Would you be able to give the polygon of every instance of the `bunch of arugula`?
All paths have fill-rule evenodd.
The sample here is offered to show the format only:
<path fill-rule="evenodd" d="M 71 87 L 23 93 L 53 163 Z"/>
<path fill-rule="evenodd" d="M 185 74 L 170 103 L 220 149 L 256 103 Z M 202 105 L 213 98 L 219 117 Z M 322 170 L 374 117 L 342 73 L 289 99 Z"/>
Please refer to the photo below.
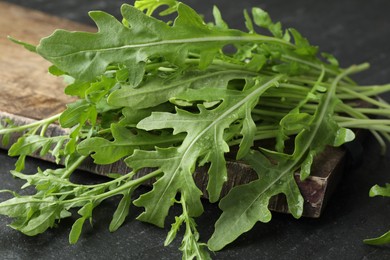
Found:
<path fill-rule="evenodd" d="M 14 126 L 10 121 L 2 122 L 0 133 L 5 143 L 13 133 L 22 132 L 22 136 L 9 149 L 9 156 L 19 156 L 13 175 L 26 181 L 24 187 L 33 186 L 37 193 L 25 196 L 9 190 L 15 197 L 0 203 L 0 213 L 15 219 L 11 227 L 31 236 L 41 233 L 77 211 L 80 216 L 74 223 L 69 236 L 70 243 L 76 243 L 86 220 L 92 220 L 92 211 L 105 199 L 118 195 L 122 196 L 109 227 L 112 232 L 120 227 L 128 214 L 131 203 L 145 210 L 137 219 L 163 227 L 170 208 L 174 203 L 182 206 L 182 213 L 175 220 L 165 242 L 166 246 L 174 240 L 179 229 L 183 224 L 185 229 L 180 249 L 184 259 L 209 259 L 208 250 L 219 250 L 253 227 L 257 221 L 268 222 L 272 217 L 267 205 L 271 197 L 281 193 L 285 194 L 291 214 L 298 219 L 303 213 L 303 200 L 294 178 L 294 172 L 299 171 L 302 180 L 308 177 L 313 159 L 329 145 L 339 146 L 355 138 L 350 128 L 369 129 L 385 150 L 385 142 L 390 140 L 390 119 L 371 119 L 371 116 L 390 116 L 390 105 L 373 97 L 389 90 L 390 86 L 359 86 L 348 76 L 369 67 L 364 64 L 341 69 L 333 55 L 321 53 L 294 29 L 283 30 L 280 23 L 274 23 L 266 12 L 258 8 L 244 14 L 247 32 L 228 28 L 218 9 L 214 8 L 215 23 L 205 23 L 200 15 L 185 4 L 172 0 L 159 1 L 139 0 L 133 6 L 125 4 L 121 7 L 122 22 L 103 11 L 89 12 L 99 30 L 95 33 L 58 30 L 35 46 L 11 39 L 53 63 L 49 70 L 53 75 L 65 77 L 69 83 L 65 90 L 66 94 L 77 97 L 61 114 L 23 126 Z M 193 174 L 196 168 L 203 165 L 209 165 L 207 193 L 210 202 L 218 202 L 223 212 L 215 226 L 215 232 L 207 243 L 200 243 L 195 220 L 203 211 L 201 190 L 195 184 Z M 122 160 L 129 166 L 129 174 L 107 173 L 113 179 L 104 183 L 89 185 L 71 183 L 69 177 L 89 155 L 98 164 L 110 164 Z M 220 198 L 222 187 L 227 180 L 226 155 L 233 146 L 238 146 L 236 158 L 250 165 L 258 174 L 258 180 L 233 188 L 225 197 Z M 54 156 L 65 167 L 45 170 L 32 175 L 22 174 L 25 157 L 37 152 Z M 68 132 L 60 136 L 47 136 L 47 129 L 51 123 L 57 123 Z M 166 7 L 159 15 L 177 14 L 175 20 L 166 22 L 151 16 L 161 5 Z M 140 185 L 153 181 L 153 189 L 133 200 L 133 193 Z M 275 147 L 264 147 L 258 142 L 265 139 L 275 139 Z M 141 177 L 135 177 L 140 169 L 153 169 Z M 375 187 L 379 194 L 388 194 L 388 190 Z M 284 146 L 288 139 L 292 145 L 292 152 Z M 385 242 L 382 237 L 371 243 Z M 361 100 L 370 105 L 361 108 Z"/>

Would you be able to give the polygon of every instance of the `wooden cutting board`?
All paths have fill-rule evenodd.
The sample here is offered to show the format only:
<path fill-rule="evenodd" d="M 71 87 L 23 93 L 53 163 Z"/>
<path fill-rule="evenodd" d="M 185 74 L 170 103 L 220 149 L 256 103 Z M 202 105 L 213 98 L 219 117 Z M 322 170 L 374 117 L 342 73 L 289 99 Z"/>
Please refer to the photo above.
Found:
<path fill-rule="evenodd" d="M 9 113 L 37 119 L 58 113 L 64 108 L 64 104 L 71 100 L 63 92 L 64 85 L 61 79 L 52 76 L 48 74 L 47 70 L 50 64 L 39 56 L 26 50 L 22 47 L 11 42 L 7 37 L 8 36 L 33 44 L 37 44 L 41 38 L 50 35 L 55 29 L 60 28 L 72 30 L 91 30 L 91 28 L 66 20 L 46 15 L 36 11 L 28 10 L 2 2 L 0 2 L 0 86 L 1 95 L 0 100 L 0 110 Z"/>
<path fill-rule="evenodd" d="M 11 118 L 16 124 L 25 124 L 34 120 L 41 119 L 59 113 L 65 108 L 65 104 L 72 100 L 63 93 L 64 85 L 61 79 L 51 76 L 47 71 L 50 64 L 39 56 L 26 50 L 22 46 L 12 43 L 6 36 L 11 36 L 22 41 L 37 44 L 41 38 L 49 35 L 57 28 L 72 30 L 97 31 L 90 27 L 39 12 L 0 2 L 1 15 L 0 20 L 0 119 Z M 330 148 L 315 160 L 311 176 L 305 182 L 300 182 L 297 173 L 296 178 L 305 202 L 303 215 L 310 217 L 319 217 L 329 197 L 341 176 L 345 154 L 345 150 Z M 224 187 L 223 191 L 224 195 L 235 185 L 245 183 L 255 179 L 256 175 L 248 166 L 231 160 L 228 164 L 229 181 Z M 81 168 L 94 173 L 103 174 L 112 172 L 125 173 L 130 170 L 122 163 L 103 166 L 95 165 L 91 162 L 87 162 Z M 284 196 L 280 195 L 273 198 L 270 203 L 270 209 L 275 211 L 288 213 L 288 209 Z M 207 169 L 203 168 L 197 170 L 194 176 L 199 187 L 205 192 L 207 181 Z M 53 126 L 51 130 L 54 135 L 64 131 L 57 126 Z M 47 160 L 51 158 L 41 158 Z"/>

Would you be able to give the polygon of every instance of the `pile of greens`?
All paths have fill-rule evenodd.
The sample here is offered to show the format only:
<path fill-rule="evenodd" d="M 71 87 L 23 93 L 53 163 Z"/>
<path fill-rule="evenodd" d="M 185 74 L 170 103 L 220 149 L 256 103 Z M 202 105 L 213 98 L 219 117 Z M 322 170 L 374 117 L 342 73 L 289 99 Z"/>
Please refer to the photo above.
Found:
<path fill-rule="evenodd" d="M 69 236 L 70 243 L 76 243 L 86 220 L 91 221 L 93 210 L 105 199 L 119 195 L 123 196 L 109 226 L 110 231 L 116 231 L 126 219 L 131 204 L 144 209 L 139 220 L 163 227 L 170 208 L 176 203 L 182 206 L 182 214 L 176 217 L 164 245 L 171 244 L 181 226 L 185 229 L 180 249 L 184 259 L 208 259 L 210 251 L 218 251 L 252 228 L 257 221 L 268 222 L 272 218 L 268 205 L 271 196 L 285 194 L 291 215 L 299 219 L 303 210 L 303 200 L 294 178 L 294 172 L 300 171 L 300 180 L 305 180 L 309 175 L 314 158 L 328 146 L 339 146 L 354 139 L 353 128 L 369 129 L 383 147 L 390 138 L 390 122 L 386 119 L 371 119 L 376 116 L 390 116 L 390 106 L 374 96 L 390 90 L 390 86 L 359 86 L 348 76 L 368 68 L 367 63 L 343 69 L 332 55 L 320 52 L 294 29 L 283 30 L 280 23 L 274 23 L 266 12 L 258 8 L 244 12 L 246 32 L 228 28 L 217 7 L 213 11 L 215 22 L 208 23 L 188 5 L 172 0 L 137 0 L 133 6 L 125 4 L 120 8 L 124 20 L 120 21 L 105 12 L 95 11 L 89 13 L 99 30 L 95 33 L 58 30 L 35 46 L 14 40 L 54 64 L 49 70 L 54 75 L 64 77 L 68 83 L 64 93 L 78 98 L 60 114 L 25 126 L 14 126 L 8 120 L 1 123 L 0 133 L 6 143 L 12 133 L 22 132 L 22 136 L 9 149 L 9 156 L 19 156 L 13 175 L 26 181 L 23 187 L 33 186 L 37 192 L 32 195 L 22 195 L 10 190 L 14 197 L 0 204 L 0 213 L 14 219 L 11 227 L 31 236 L 44 232 L 62 219 L 78 213 L 79 217 L 74 223 Z M 207 196 L 210 202 L 218 202 L 223 212 L 215 225 L 215 231 L 207 243 L 200 242 L 195 220 L 204 211 L 201 199 L 202 193 L 192 177 L 196 167 L 208 165 Z M 106 173 L 112 179 L 108 182 L 91 185 L 75 184 L 70 181 L 70 176 L 88 156 L 97 164 L 111 164 L 123 159 L 131 171 L 126 174 Z M 224 198 L 220 196 L 223 185 L 227 180 L 226 155 L 233 147 L 237 147 L 236 159 L 249 165 L 258 173 L 258 180 L 234 187 Z M 22 173 L 25 157 L 37 152 L 43 156 L 49 154 L 65 166 L 28 175 Z M 69 132 L 60 136 L 47 136 L 47 129 L 51 123 L 57 123 Z M 153 182 L 153 188 L 135 199 L 133 193 L 141 184 Z M 161 16 L 170 15 L 175 17 L 174 21 L 165 21 L 152 17 L 157 8 L 163 8 Z M 389 195 L 390 186 L 373 188 L 372 195 Z M 153 169 L 143 177 L 135 178 L 136 172 L 142 169 Z M 273 138 L 274 146 L 263 147 L 259 141 Z M 380 243 L 390 239 L 388 235 L 367 242 Z M 287 149 L 287 141 L 293 146 Z"/>

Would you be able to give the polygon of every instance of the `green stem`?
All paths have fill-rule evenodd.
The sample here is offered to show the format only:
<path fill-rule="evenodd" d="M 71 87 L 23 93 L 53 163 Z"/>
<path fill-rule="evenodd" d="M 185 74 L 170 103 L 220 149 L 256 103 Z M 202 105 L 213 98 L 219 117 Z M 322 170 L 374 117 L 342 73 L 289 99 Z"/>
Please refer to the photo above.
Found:
<path fill-rule="evenodd" d="M 41 131 L 40 132 L 40 136 L 43 136 L 41 137 L 45 136 L 45 134 L 49 126 L 49 124 L 44 124 L 42 127 Z"/>
<path fill-rule="evenodd" d="M 87 157 L 88 156 L 80 156 L 77 160 L 72 163 L 71 166 L 67 167 L 66 171 L 64 173 L 61 177 L 63 179 L 67 179 L 81 164 Z"/>
<path fill-rule="evenodd" d="M 334 116 L 335 119 L 341 123 L 345 125 L 354 125 L 359 126 L 359 125 L 363 126 L 370 125 L 390 125 L 390 120 L 388 119 L 360 119 L 347 117 L 341 116 Z"/>
<path fill-rule="evenodd" d="M 288 60 L 293 61 L 304 64 L 311 67 L 316 69 L 320 71 L 325 70 L 325 72 L 335 76 L 339 75 L 340 71 L 341 70 L 338 70 L 332 69 L 328 67 L 324 67 L 323 64 L 316 64 L 316 63 L 305 60 L 295 57 L 288 55 L 282 55 L 282 58 L 284 58 Z M 354 84 L 354 83 L 350 78 L 346 77 L 341 80 L 345 80 L 346 82 Z"/>
<path fill-rule="evenodd" d="M 345 88 L 343 91 L 347 92 L 347 93 L 371 104 L 375 106 L 382 107 L 380 108 L 390 109 L 390 105 L 387 104 L 374 99 L 365 95 L 361 93 L 359 93 L 350 89 Z"/>
<path fill-rule="evenodd" d="M 156 170 L 145 175 L 141 177 L 134 180 L 129 181 L 118 187 L 114 189 L 96 196 L 95 195 L 95 199 L 99 200 L 101 199 L 105 199 L 107 198 L 121 193 L 121 191 L 134 187 L 138 186 L 143 183 L 152 178 L 156 177 L 162 173 L 163 172 L 159 169 Z"/>
<path fill-rule="evenodd" d="M 358 122 L 340 122 L 339 125 L 340 127 L 351 128 L 363 129 L 380 131 L 383 132 L 390 132 L 390 126 L 378 125 L 361 124 Z"/>
<path fill-rule="evenodd" d="M 356 107 L 358 108 L 353 108 L 357 111 L 361 113 L 367 114 L 378 115 L 390 117 L 390 109 L 386 109 L 370 108 L 362 108 Z"/>
<path fill-rule="evenodd" d="M 343 99 L 354 99 L 357 97 L 354 93 L 359 93 L 360 95 L 369 96 L 374 96 L 390 91 L 390 85 L 386 85 L 382 86 L 378 86 L 364 87 L 362 86 L 358 88 L 353 88 L 341 87 L 338 89 L 342 92 L 348 92 L 344 94 L 337 94 L 338 98 Z"/>
<path fill-rule="evenodd" d="M 192 250 L 196 251 L 194 252 L 190 252 L 195 254 L 196 255 L 196 259 L 201 259 L 202 254 L 201 251 L 200 246 L 201 246 L 198 242 L 198 236 L 196 228 L 195 223 L 193 224 L 192 225 L 193 221 L 189 215 L 186 203 L 184 197 L 185 196 L 181 196 L 180 203 L 182 206 L 183 213 L 181 214 L 184 216 L 185 228 L 185 237 L 191 237 L 195 243 L 195 245 L 194 246 L 190 245 Z M 188 241 L 183 239 L 183 242 Z"/>
<path fill-rule="evenodd" d="M 368 117 L 357 110 L 346 104 L 342 103 L 338 104 L 338 106 L 339 107 L 340 107 L 343 112 L 348 114 L 358 119 L 368 119 Z M 380 145 L 382 154 L 384 154 L 386 151 L 386 143 L 376 130 L 372 129 L 369 129 L 371 133 L 375 138 L 379 144 Z"/>
<path fill-rule="evenodd" d="M 8 134 L 11 133 L 20 132 L 36 127 L 38 128 L 43 125 L 47 125 L 54 122 L 59 119 L 59 118 L 61 114 L 57 114 L 57 115 L 52 116 L 42 120 L 36 121 L 32 123 L 24 125 L 18 126 L 13 127 L 9 128 L 0 129 L 0 135 Z"/>

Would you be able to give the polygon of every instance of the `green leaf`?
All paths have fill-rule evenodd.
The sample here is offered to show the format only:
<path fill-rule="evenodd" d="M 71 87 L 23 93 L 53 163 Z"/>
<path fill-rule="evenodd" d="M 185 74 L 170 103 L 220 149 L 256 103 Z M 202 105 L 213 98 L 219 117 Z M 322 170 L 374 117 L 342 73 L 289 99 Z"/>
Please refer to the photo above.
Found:
<path fill-rule="evenodd" d="M 390 231 L 387 232 L 381 236 L 376 238 L 365 239 L 364 242 L 365 244 L 372 245 L 382 245 L 390 243 Z"/>
<path fill-rule="evenodd" d="M 294 52 L 300 55 L 308 56 L 312 56 L 316 55 L 318 51 L 318 47 L 317 47 L 310 45 L 309 41 L 305 38 L 296 30 L 292 28 L 288 30 L 292 35 L 295 43 L 296 49 Z"/>
<path fill-rule="evenodd" d="M 116 83 L 115 79 L 103 76 L 102 76 L 100 80 L 91 84 L 85 91 L 85 98 L 88 102 L 93 103 L 97 103 L 108 94 L 110 90 L 114 87 Z"/>
<path fill-rule="evenodd" d="M 135 126 L 138 122 L 147 117 L 150 116 L 153 111 L 171 112 L 175 110 L 174 109 L 172 105 L 168 103 L 164 103 L 153 107 L 142 109 L 134 109 L 130 107 L 125 107 L 122 109 L 122 113 L 123 117 L 120 121 L 119 124 L 123 125 L 124 126 Z"/>
<path fill-rule="evenodd" d="M 25 167 L 25 163 L 26 155 L 19 155 L 19 156 L 15 164 L 15 170 L 18 171 L 22 171 Z"/>
<path fill-rule="evenodd" d="M 148 165 L 148 167 L 159 167 L 165 174 L 156 181 L 153 186 L 153 190 L 140 196 L 133 204 L 139 207 L 144 207 L 145 211 L 138 217 L 139 220 L 154 224 L 160 227 L 164 226 L 165 217 L 167 216 L 169 208 L 173 205 L 175 197 L 178 191 L 184 196 L 189 206 L 191 216 L 199 216 L 203 211 L 203 207 L 200 200 L 201 192 L 195 184 L 191 175 L 195 161 L 190 157 L 180 161 L 180 151 L 176 148 L 169 148 L 161 149 L 157 148 L 156 151 L 135 151 L 133 155 L 129 157 L 125 160 L 127 164 L 135 170 L 146 167 L 143 165 Z"/>
<path fill-rule="evenodd" d="M 177 10 L 177 6 L 179 2 L 175 0 L 161 0 L 157 1 L 153 0 L 138 0 L 134 2 L 134 6 L 138 9 L 142 11 L 146 11 L 146 15 L 150 15 L 149 16 L 153 14 L 155 10 L 162 6 L 166 7 L 167 8 L 159 13 L 160 16 L 167 15 Z"/>
<path fill-rule="evenodd" d="M 72 244 L 76 244 L 81 234 L 84 223 L 86 219 L 85 217 L 80 217 L 82 218 L 77 219 L 72 226 L 71 230 L 69 234 L 69 243 Z"/>
<path fill-rule="evenodd" d="M 384 186 L 386 187 L 382 187 L 378 185 L 373 186 L 370 190 L 369 193 L 370 198 L 371 197 L 378 196 L 390 197 L 390 184 L 388 183 Z"/>
<path fill-rule="evenodd" d="M 150 60 L 160 58 L 177 66 L 182 66 L 190 52 L 200 53 L 200 60 L 211 61 L 208 55 L 215 56 L 226 44 L 252 41 L 259 42 L 272 42 L 292 47 L 289 43 L 283 40 L 261 35 L 252 35 L 236 30 L 215 28 L 208 26 L 196 12 L 181 2 L 176 6 L 178 15 L 172 26 L 148 16 L 130 5 L 122 5 L 121 12 L 128 26 L 123 24 L 110 15 L 100 11 L 90 12 L 91 17 L 98 27 L 98 33 L 80 32 L 70 32 L 62 30 L 55 31 L 52 35 L 41 40 L 37 48 L 38 53 L 60 69 L 81 82 L 90 81 L 103 74 L 109 64 L 120 64 L 126 66 L 132 74 L 129 78 L 134 81 L 131 85 L 138 86 L 142 79 L 145 71 L 145 64 Z M 201 61 L 201 67 L 205 68 L 207 64 Z"/>
<path fill-rule="evenodd" d="M 245 67 L 249 70 L 251 71 L 258 72 L 263 68 L 267 61 L 267 59 L 264 55 L 254 54 L 253 54 L 249 62 L 250 63 L 247 63 Z"/>
<path fill-rule="evenodd" d="M 217 6 L 213 6 L 213 14 L 215 22 L 215 26 L 218 28 L 225 29 L 229 29 L 228 25 L 227 24 L 223 19 L 220 11 Z"/>
<path fill-rule="evenodd" d="M 55 161 L 58 165 L 60 163 L 63 153 L 63 148 L 64 144 L 67 139 L 65 136 L 64 138 L 60 139 L 55 146 L 51 152 L 51 154 L 55 157 Z"/>
<path fill-rule="evenodd" d="M 76 81 L 71 84 L 68 85 L 65 89 L 65 94 L 72 96 L 76 96 L 82 98 L 86 97 L 85 96 L 85 91 L 90 87 L 91 83 L 89 82 L 84 82 Z"/>
<path fill-rule="evenodd" d="M 31 135 L 27 136 L 24 136 L 19 138 L 16 143 L 13 144 L 10 148 L 8 152 L 9 156 L 26 155 L 30 155 L 42 148 L 44 148 L 43 153 L 44 155 L 48 151 L 49 147 L 56 139 L 45 137 L 44 137 L 37 135 Z"/>
<path fill-rule="evenodd" d="M 115 76 L 116 81 L 120 83 L 126 84 L 129 79 L 133 77 L 130 77 L 130 72 L 128 68 L 127 67 L 123 67 L 116 71 Z M 132 85 L 131 83 L 130 85 Z"/>
<path fill-rule="evenodd" d="M 38 203 L 38 201 L 34 202 L 35 201 L 30 198 L 32 197 L 15 197 L 0 203 L 0 214 L 15 218 L 26 214 L 27 213 L 29 208 L 32 208 L 35 203 Z"/>
<path fill-rule="evenodd" d="M 119 106 L 128 107 L 134 110 L 143 109 L 153 107 L 166 102 L 173 97 L 177 97 L 180 93 L 190 88 L 198 88 L 203 87 L 207 84 L 216 88 L 220 87 L 222 88 L 226 88 L 229 82 L 234 79 L 247 78 L 249 73 L 250 77 L 252 73 L 230 70 L 219 71 L 208 70 L 204 71 L 191 71 L 180 76 L 167 79 L 161 78 L 156 78 L 146 81 L 136 88 L 123 88 L 115 91 L 108 97 L 108 103 L 113 106 Z"/>
<path fill-rule="evenodd" d="M 14 127 L 14 125 L 11 119 L 7 118 L 2 118 L 0 121 L 0 131 L 5 129 L 8 128 Z M 0 135 L 0 138 L 3 146 L 6 147 L 9 145 L 11 138 L 11 133 L 7 133 Z"/>
<path fill-rule="evenodd" d="M 219 206 L 223 211 L 222 215 L 216 223 L 214 233 L 208 242 L 209 248 L 214 251 L 220 250 L 226 245 L 230 243 L 243 233 L 247 232 L 254 226 L 257 221 L 268 222 L 271 220 L 271 213 L 268 208 L 269 199 L 273 196 L 283 192 L 286 196 L 289 207 L 289 209 L 293 216 L 297 218 L 301 216 L 303 209 L 303 199 L 301 195 L 292 173 L 292 167 L 289 162 L 281 163 L 276 167 L 271 165 L 263 155 L 258 152 L 253 151 L 244 158 L 255 170 L 259 175 L 259 179 L 247 184 L 241 185 L 234 188 L 220 202 Z"/>
<path fill-rule="evenodd" d="M 139 122 L 137 127 L 148 131 L 152 130 L 173 128 L 173 135 L 181 133 L 188 133 L 180 146 L 152 151 L 137 151 L 125 160 L 128 165 L 135 170 L 147 167 L 156 167 L 164 174 L 153 185 L 153 190 L 143 195 L 133 203 L 137 206 L 145 207 L 145 212 L 140 215 L 139 219 L 159 226 L 163 226 L 165 218 L 177 192 L 181 193 L 188 206 L 190 216 L 198 216 L 203 210 L 200 200 L 201 192 L 196 186 L 192 177 L 198 159 L 202 157 L 204 162 L 209 161 L 211 165 L 209 172 L 208 192 L 211 201 L 216 201 L 219 197 L 223 184 L 226 180 L 226 164 L 223 156 L 228 150 L 228 146 L 224 138 L 224 130 L 237 120 L 246 117 L 247 105 L 257 100 L 262 93 L 276 84 L 281 77 L 275 77 L 254 86 L 244 91 L 238 91 L 223 89 L 211 89 L 188 90 L 177 98 L 193 102 L 198 100 L 207 101 L 214 101 L 218 99 L 224 100 L 218 107 L 212 110 L 205 109 L 202 105 L 198 105 L 199 113 L 191 113 L 177 108 L 176 114 L 156 112 L 149 117 Z"/>
<path fill-rule="evenodd" d="M 129 210 L 131 203 L 131 194 L 132 192 L 133 191 L 129 190 L 124 193 L 122 198 L 116 210 L 113 215 L 113 217 L 110 223 L 109 228 L 110 232 L 113 232 L 117 230 L 124 222 L 129 212 Z"/>
<path fill-rule="evenodd" d="M 39 214 L 35 214 L 34 217 L 31 218 L 26 225 L 17 228 L 17 231 L 18 230 L 25 234 L 29 236 L 34 236 L 38 234 L 42 233 L 48 229 L 49 228 L 53 227 L 56 219 L 59 215 L 59 210 L 58 206 L 54 204 L 50 204 L 46 206 L 44 204 L 39 206 Z M 12 223 L 11 226 L 12 228 Z"/>
<path fill-rule="evenodd" d="M 79 143 L 76 150 L 82 155 L 86 156 L 92 154 L 95 163 L 100 164 L 110 164 L 132 154 L 135 149 L 152 149 L 156 146 L 163 147 L 181 141 L 184 135 L 172 136 L 173 135 L 162 136 L 154 135 L 138 129 L 133 131 L 126 128 L 118 124 L 111 124 L 111 131 L 115 141 L 110 141 L 104 138 L 96 137 L 86 139 Z"/>
<path fill-rule="evenodd" d="M 91 117 L 92 112 L 94 108 L 90 103 L 83 99 L 82 99 L 67 105 L 67 109 L 61 113 L 61 115 L 59 121 L 62 127 L 65 128 L 69 128 L 74 126 L 78 124 L 82 124 Z"/>
<path fill-rule="evenodd" d="M 247 10 L 244 10 L 244 13 L 245 25 L 249 33 L 255 33 L 254 26 L 253 27 L 253 22 Z"/>
<path fill-rule="evenodd" d="M 29 43 L 24 42 L 11 37 L 12 36 L 8 36 L 8 39 L 17 44 L 21 45 L 26 49 L 30 51 L 35 53 L 36 52 L 37 52 L 36 48 L 38 47 Z"/>
<path fill-rule="evenodd" d="M 48 70 L 50 74 L 54 75 L 55 76 L 61 76 L 66 74 L 55 66 L 53 65 L 51 66 L 50 66 Z"/>
<path fill-rule="evenodd" d="M 324 53 L 321 53 L 321 56 L 325 58 L 328 62 L 328 63 L 336 68 L 340 67 L 339 66 L 339 63 L 337 59 L 332 54 L 326 53 L 322 52 Z"/>
<path fill-rule="evenodd" d="M 177 233 L 179 230 L 182 224 L 185 220 L 184 216 L 182 215 L 181 214 L 178 218 L 176 215 L 175 220 L 175 221 L 171 226 L 171 228 L 168 234 L 164 243 L 164 246 L 168 246 L 176 237 Z"/>
<path fill-rule="evenodd" d="M 345 128 L 339 128 L 336 133 L 335 140 L 334 138 L 333 146 L 336 147 L 340 146 L 345 143 L 353 141 L 355 139 L 355 135 L 353 131 L 349 129 Z"/>
<path fill-rule="evenodd" d="M 92 217 L 92 213 L 95 206 L 93 202 L 89 202 L 85 204 L 78 212 L 78 214 L 79 214 L 86 219 L 90 218 Z"/>
<path fill-rule="evenodd" d="M 245 116 L 242 122 L 242 128 L 241 132 L 240 132 L 243 137 L 241 143 L 240 141 L 239 149 L 237 153 L 236 157 L 238 160 L 243 158 L 250 150 L 253 145 L 255 136 L 257 131 L 255 122 L 253 121 L 251 113 L 254 106 L 257 102 L 255 99 L 253 103 L 250 102 L 246 103 Z"/>
<path fill-rule="evenodd" d="M 57 220 L 70 216 L 76 207 L 81 217 L 74 223 L 68 241 L 73 244 L 79 239 L 84 223 L 88 218 L 92 225 L 93 210 L 102 201 L 116 195 L 123 196 L 112 218 L 109 229 L 113 232 L 121 226 L 129 212 L 132 191 L 142 183 L 154 181 L 153 189 L 140 196 L 133 204 L 145 208 L 139 219 L 162 227 L 173 203 L 182 203 L 183 213 L 175 220 L 165 242 L 169 245 L 176 236 L 180 226 L 185 222 L 185 230 L 180 248 L 185 259 L 209 259 L 206 245 L 200 242 L 194 218 L 203 213 L 202 193 L 193 180 L 196 167 L 209 165 L 207 189 L 210 202 L 216 202 L 227 179 L 226 158 L 230 145 L 239 145 L 236 158 L 245 161 L 257 172 L 258 180 L 235 188 L 219 202 L 223 212 L 208 245 L 213 250 L 219 250 L 255 225 L 258 221 L 267 222 L 272 218 L 268 205 L 271 196 L 284 193 L 291 214 L 297 218 L 303 213 L 303 200 L 295 181 L 298 170 L 302 180 L 308 177 L 315 157 L 328 145 L 339 146 L 355 138 L 352 131 L 342 127 L 345 115 L 336 118 L 335 107 L 340 101 L 338 95 L 350 97 L 349 88 L 354 89 L 357 84 L 345 76 L 355 69 L 340 70 L 333 56 L 325 54 L 326 64 L 317 55 L 317 48 L 294 29 L 283 32 L 280 22 L 275 23 L 266 12 L 258 8 L 252 8 L 253 19 L 244 11 L 245 23 L 249 33 L 229 29 L 216 6 L 213 11 L 215 24 L 206 24 L 201 16 L 189 7 L 174 0 L 137 0 L 134 7 L 122 5 L 122 21 L 104 12 L 97 11 L 89 13 L 99 29 L 97 33 L 57 30 L 50 36 L 42 39 L 38 47 L 14 40 L 25 47 L 36 52 L 54 64 L 48 71 L 55 75 L 64 77 L 69 84 L 64 93 L 80 98 L 69 105 L 59 118 L 60 127 L 71 128 L 65 136 L 45 138 L 44 133 L 48 124 L 58 119 L 37 121 L 27 126 L 0 127 L 6 142 L 10 132 L 27 132 L 10 148 L 10 155 L 20 155 L 12 175 L 25 181 L 22 189 L 30 186 L 37 191 L 34 195 L 23 197 L 13 192 L 14 198 L 0 204 L 0 213 L 14 218 L 12 227 L 30 235 L 38 234 L 53 226 Z M 125 161 L 134 171 L 126 175 L 111 174 L 109 182 L 90 185 L 71 183 L 70 176 L 89 154 L 98 164 L 110 164 L 126 157 Z M 40 155 L 51 153 L 65 168 L 40 170 L 35 174 L 21 174 L 26 155 L 40 151 Z M 254 141 L 276 136 L 276 150 L 260 147 L 254 152 Z M 158 9 L 163 10 L 160 15 L 178 12 L 174 22 L 164 22 L 149 16 Z M 390 196 L 387 187 L 374 186 L 369 195 Z M 347 110 L 347 116 L 356 117 L 352 124 L 366 117 L 364 113 Z M 254 24 L 267 30 L 271 36 L 256 34 Z M 136 172 L 147 169 L 154 170 L 136 179 L 131 179 Z M 389 242 L 386 234 L 368 243 Z M 357 97 L 378 92 L 370 86 L 368 91 L 359 92 Z M 287 139 L 293 141 L 292 153 L 283 146 Z M 31 135 L 41 128 L 41 136 Z M 348 105 L 353 110 L 354 104 Z"/>
<path fill-rule="evenodd" d="M 278 38 L 282 38 L 283 37 L 283 33 L 280 22 L 274 23 L 272 21 L 268 13 L 263 10 L 259 8 L 252 8 L 252 12 L 254 23 L 258 26 L 268 29 L 272 34 L 274 36 Z"/>
<path fill-rule="evenodd" d="M 41 40 L 37 48 L 38 53 L 71 76 L 84 81 L 91 80 L 103 73 L 108 65 L 120 63 L 125 65 L 139 79 L 131 85 L 137 86 L 144 75 L 145 63 L 150 57 L 159 57 L 163 56 L 175 63 L 184 59 L 186 54 L 190 51 L 222 47 L 226 44 L 226 40 L 216 41 L 215 37 L 221 36 L 225 37 L 230 34 L 232 36 L 243 35 L 237 31 L 225 30 L 222 35 L 219 30 L 212 30 L 205 24 L 197 13 L 184 4 L 178 4 L 178 16 L 172 28 L 163 22 L 144 15 L 144 13 L 129 5 L 123 5 L 121 11 L 125 20 L 129 23 L 129 27 L 125 26 L 109 14 L 100 11 L 90 12 L 90 16 L 95 22 L 98 28 L 98 33 L 76 32 L 69 32 L 62 30 L 58 30 L 48 37 Z"/>
<path fill-rule="evenodd" d="M 306 160 L 305 168 L 309 166 L 310 161 L 306 159 L 323 150 L 326 145 L 334 143 L 335 134 L 339 128 L 331 116 L 334 108 L 338 100 L 335 96 L 336 87 L 340 80 L 348 74 L 352 72 L 356 68 L 350 68 L 335 78 L 327 92 L 322 98 L 311 120 L 311 127 L 300 132 L 295 139 L 294 153 L 290 156 L 280 156 L 278 163 L 265 169 L 261 162 L 265 160 L 263 155 L 258 152 L 253 151 L 247 155 L 246 160 L 256 171 L 259 175 L 259 179 L 247 184 L 238 186 L 232 189 L 220 202 L 220 208 L 224 211 L 216 223 L 214 233 L 208 242 L 210 250 L 220 250 L 225 246 L 233 241 L 243 233 L 251 229 L 257 221 L 268 222 L 271 218 L 271 214 L 268 208 L 268 202 L 271 197 L 283 192 L 286 196 L 289 209 L 292 215 L 297 218 L 301 216 L 303 209 L 303 199 L 298 188 L 293 175 L 296 170 L 301 166 L 300 161 Z M 306 173 L 300 178 L 305 178 Z"/>

